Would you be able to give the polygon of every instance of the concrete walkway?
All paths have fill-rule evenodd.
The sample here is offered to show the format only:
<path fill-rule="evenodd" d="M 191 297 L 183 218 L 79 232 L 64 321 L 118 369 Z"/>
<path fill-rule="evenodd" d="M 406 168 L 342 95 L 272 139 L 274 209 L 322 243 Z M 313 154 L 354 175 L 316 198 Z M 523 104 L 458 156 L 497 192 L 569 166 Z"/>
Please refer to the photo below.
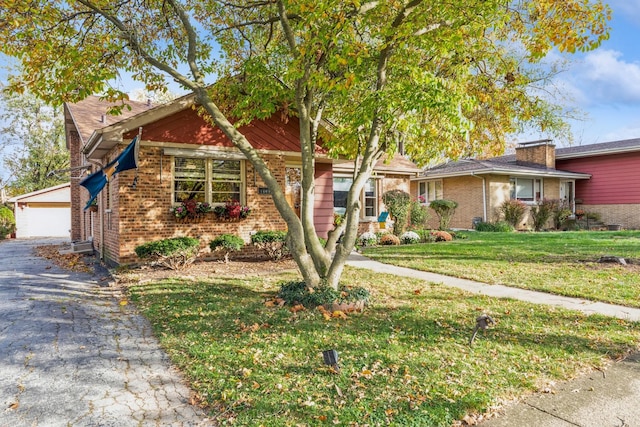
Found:
<path fill-rule="evenodd" d="M 150 326 L 146 320 L 134 312 L 132 306 L 119 304 L 112 288 L 99 286 L 100 275 L 63 271 L 50 262 L 33 254 L 33 248 L 38 245 L 61 243 L 57 240 L 0 240 L 0 426 L 206 426 L 211 425 L 201 410 L 189 404 L 190 392 L 152 335 Z"/>
<path fill-rule="evenodd" d="M 552 393 L 534 394 L 504 408 L 502 415 L 481 423 L 481 427 L 640 427 L 640 353 L 635 353 L 624 360 L 611 364 L 605 372 L 595 371 L 570 381 L 558 384 Z M 419 279 L 462 289 L 472 293 L 501 298 L 510 298 L 538 304 L 552 305 L 580 311 L 587 314 L 600 314 L 632 321 L 640 321 L 640 310 L 636 309 L 537 292 L 497 285 L 489 285 L 467 280 L 385 264 L 372 260 L 354 252 L 349 257 L 348 264 L 355 267 L 365 268 L 378 272 Z"/>
<path fill-rule="evenodd" d="M 368 258 L 354 251 L 349 257 L 347 264 L 356 267 L 369 269 L 378 272 L 413 278 L 457 288 L 476 294 L 500 298 L 509 298 L 538 304 L 558 306 L 573 310 L 581 311 L 586 314 L 599 314 L 631 321 L 640 321 L 640 309 L 627 307 L 575 298 L 560 296 L 547 293 L 508 287 L 501 285 L 490 285 L 469 280 L 452 277 L 434 273 L 420 271 L 381 263 Z"/>

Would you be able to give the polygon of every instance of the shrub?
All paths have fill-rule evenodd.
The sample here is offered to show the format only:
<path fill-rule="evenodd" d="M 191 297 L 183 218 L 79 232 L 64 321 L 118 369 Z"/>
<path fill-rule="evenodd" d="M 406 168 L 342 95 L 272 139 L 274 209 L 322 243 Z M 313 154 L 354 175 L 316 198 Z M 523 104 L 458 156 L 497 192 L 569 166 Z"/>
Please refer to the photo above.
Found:
<path fill-rule="evenodd" d="M 451 234 L 447 232 L 442 230 L 438 230 L 431 233 L 434 238 L 435 242 L 444 241 L 452 241 L 453 239 L 452 235 Z"/>
<path fill-rule="evenodd" d="M 572 211 L 569 208 L 566 202 L 558 200 L 554 208 L 552 215 L 555 229 L 560 229 L 566 222 L 568 218 L 572 215 Z"/>
<path fill-rule="evenodd" d="M 599 221 L 602 219 L 601 214 L 597 212 L 586 212 L 585 217 L 590 220 Z"/>
<path fill-rule="evenodd" d="M 420 238 L 420 242 L 428 243 L 429 242 L 433 242 L 434 240 L 431 234 L 431 230 L 427 229 L 420 229 L 418 230 L 414 230 L 415 233 L 419 235 Z"/>
<path fill-rule="evenodd" d="M 259 231 L 251 236 L 251 243 L 256 246 L 266 253 L 269 258 L 274 261 L 277 261 L 290 254 L 286 241 L 287 233 L 284 231 Z"/>
<path fill-rule="evenodd" d="M 535 231 L 539 231 L 543 229 L 543 228 L 551 217 L 552 217 L 558 203 L 558 200 L 551 200 L 545 199 L 531 209 L 531 214 Z"/>
<path fill-rule="evenodd" d="M 4 239 L 16 230 L 15 225 L 15 219 L 14 214 L 12 210 L 5 206 L 0 206 L 0 240 Z"/>
<path fill-rule="evenodd" d="M 401 190 L 392 190 L 382 194 L 382 200 L 389 212 L 389 213 L 394 221 L 393 232 L 397 237 L 402 234 L 407 224 L 411 201 L 411 196 L 407 193 Z"/>
<path fill-rule="evenodd" d="M 146 259 L 150 261 L 152 265 L 160 265 L 173 270 L 179 270 L 193 263 L 197 257 L 200 243 L 198 239 L 187 237 L 177 237 L 150 242 L 137 246 L 134 250 L 137 256 L 142 259 Z"/>
<path fill-rule="evenodd" d="M 400 241 L 404 244 L 410 244 L 419 243 L 421 239 L 419 235 L 415 232 L 411 231 L 410 231 L 403 233 L 400 237 Z"/>
<path fill-rule="evenodd" d="M 358 238 L 358 243 L 362 246 L 369 246 L 377 244 L 378 240 L 378 237 L 375 233 L 371 232 L 363 232 Z"/>
<path fill-rule="evenodd" d="M 514 227 L 510 224 L 505 221 L 499 221 L 494 223 L 486 222 L 481 222 L 476 225 L 476 231 L 493 232 L 514 232 Z"/>
<path fill-rule="evenodd" d="M 455 209 L 458 207 L 458 203 L 454 201 L 450 200 L 441 199 L 439 200 L 433 200 L 429 206 L 435 211 L 439 218 L 439 229 L 444 230 L 449 228 L 449 224 L 451 219 L 455 213 Z"/>
<path fill-rule="evenodd" d="M 379 241 L 380 245 L 400 245 L 400 239 L 395 235 L 393 234 L 387 233 L 381 236 Z"/>
<path fill-rule="evenodd" d="M 523 219 L 526 211 L 526 205 L 522 201 L 514 199 L 510 199 L 512 200 L 507 200 L 500 205 L 500 210 L 504 217 L 504 220 L 516 229 Z"/>
<path fill-rule="evenodd" d="M 228 264 L 229 258 L 229 254 L 234 251 L 240 251 L 244 245 L 244 240 L 240 237 L 236 235 L 230 234 L 224 234 L 217 237 L 210 242 L 209 246 L 212 251 L 224 251 L 224 262 Z"/>
<path fill-rule="evenodd" d="M 346 303 L 359 301 L 368 302 L 370 298 L 369 291 L 361 287 L 348 287 L 344 286 L 336 290 L 327 286 L 323 286 L 315 287 L 311 292 L 304 281 L 299 282 L 284 282 L 281 286 L 277 296 L 290 305 L 301 304 L 308 308 L 313 308 L 323 305 L 330 305 L 335 302 L 338 303 Z"/>
<path fill-rule="evenodd" d="M 416 229 L 423 228 L 429 219 L 429 213 L 428 208 L 421 203 L 417 199 L 411 202 L 410 208 L 410 212 L 409 216 L 411 228 Z"/>

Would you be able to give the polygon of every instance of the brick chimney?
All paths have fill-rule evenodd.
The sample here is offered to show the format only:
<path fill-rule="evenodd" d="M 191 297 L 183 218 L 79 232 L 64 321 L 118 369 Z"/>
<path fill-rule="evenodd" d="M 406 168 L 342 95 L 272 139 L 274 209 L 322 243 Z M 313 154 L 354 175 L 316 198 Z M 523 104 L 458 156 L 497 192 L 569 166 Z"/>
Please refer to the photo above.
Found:
<path fill-rule="evenodd" d="M 555 169 L 555 145 L 551 143 L 551 140 L 539 140 L 537 141 L 527 142 L 519 144 L 516 148 L 516 164 L 523 166 L 541 166 L 550 169 Z"/>

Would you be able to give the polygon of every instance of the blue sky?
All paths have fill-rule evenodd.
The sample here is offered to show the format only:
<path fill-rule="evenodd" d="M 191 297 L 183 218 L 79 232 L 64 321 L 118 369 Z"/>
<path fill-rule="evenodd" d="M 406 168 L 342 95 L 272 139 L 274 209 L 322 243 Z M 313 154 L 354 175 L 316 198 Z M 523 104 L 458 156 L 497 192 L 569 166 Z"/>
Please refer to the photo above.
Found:
<path fill-rule="evenodd" d="M 573 101 L 576 107 L 588 115 L 585 121 L 571 121 L 574 145 L 580 145 L 634 138 L 640 138 L 640 0 L 610 0 L 609 4 L 613 11 L 610 38 L 594 51 L 570 57 L 572 62 L 568 70 L 558 76 L 557 83 Z M 533 136 L 545 137 L 541 134 Z M 563 145 L 561 140 L 558 145 Z"/>

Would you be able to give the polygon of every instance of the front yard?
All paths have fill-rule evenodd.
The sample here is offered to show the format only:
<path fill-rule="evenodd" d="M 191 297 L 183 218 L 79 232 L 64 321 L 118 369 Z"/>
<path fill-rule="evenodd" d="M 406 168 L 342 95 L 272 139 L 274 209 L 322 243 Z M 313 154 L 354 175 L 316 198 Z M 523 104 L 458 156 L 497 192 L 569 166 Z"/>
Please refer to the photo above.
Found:
<path fill-rule="evenodd" d="M 474 232 L 459 233 L 463 238 L 448 242 L 395 246 L 366 247 L 362 252 L 367 256 L 381 262 L 483 282 L 523 288 L 635 307 L 640 307 L 640 231 L 603 232 L 594 232 L 506 233 Z M 599 257 L 611 255 L 627 259 L 628 265 L 597 263 Z"/>
<path fill-rule="evenodd" d="M 130 275 L 129 297 L 151 322 L 161 343 L 190 382 L 198 400 L 220 424 L 251 426 L 291 426 L 324 425 L 367 426 L 390 425 L 447 426 L 491 415 L 505 401 L 533 391 L 553 391 L 554 382 L 570 378 L 585 370 L 604 368 L 608 362 L 636 349 L 640 333 L 640 324 L 515 301 L 481 297 L 426 282 L 346 268 L 343 283 L 370 289 L 373 301 L 364 312 L 328 318 L 316 310 L 295 310 L 270 304 L 282 280 L 298 280 L 297 274 L 289 272 L 249 277 L 225 276 L 221 269 L 215 276 L 199 277 L 189 273 L 136 285 L 141 276 Z M 466 265 L 470 272 L 484 263 L 497 265 L 496 254 L 507 241 L 484 239 L 479 235 L 455 242 L 373 249 L 366 252 L 381 258 L 395 254 L 394 263 L 424 257 L 451 274 Z M 547 249 L 560 244 L 528 245 L 533 252 L 504 248 L 511 261 L 504 266 L 536 265 L 538 272 L 552 267 L 550 260 L 571 263 L 572 242 L 564 239 L 566 251 Z M 612 242 L 627 242 L 615 247 L 621 257 L 638 257 L 638 234 L 607 234 Z M 497 322 L 493 327 L 479 334 L 472 346 L 468 346 L 477 315 L 489 313 Z M 335 348 L 339 355 L 340 372 L 324 364 L 321 351 Z M 591 255 L 580 251 L 582 262 L 602 251 L 602 245 L 594 244 Z M 624 277 L 621 271 L 607 265 L 608 277 Z M 589 246 L 584 239 L 577 245 Z"/>

